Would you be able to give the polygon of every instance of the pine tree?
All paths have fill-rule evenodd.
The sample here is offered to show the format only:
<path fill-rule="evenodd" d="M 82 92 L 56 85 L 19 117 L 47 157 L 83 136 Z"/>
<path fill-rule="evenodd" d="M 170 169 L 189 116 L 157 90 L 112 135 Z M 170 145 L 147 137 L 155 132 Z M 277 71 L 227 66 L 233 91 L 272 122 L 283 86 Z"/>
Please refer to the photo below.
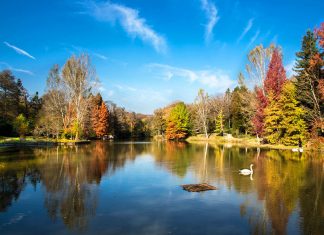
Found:
<path fill-rule="evenodd" d="M 303 38 L 301 51 L 296 54 L 297 58 L 296 65 L 294 69 L 296 72 L 296 80 L 295 84 L 299 94 L 297 98 L 300 104 L 306 111 L 305 120 L 309 129 L 312 128 L 313 124 L 315 120 L 321 117 L 320 104 L 319 105 L 320 96 L 320 92 L 318 87 L 319 83 L 320 75 L 320 66 L 312 66 L 311 61 L 314 56 L 318 55 L 319 51 L 316 44 L 316 39 L 313 32 L 312 33 L 309 29 L 306 34 Z"/>
<path fill-rule="evenodd" d="M 182 102 L 176 105 L 171 111 L 167 121 L 166 136 L 167 139 L 172 140 L 177 140 L 186 138 L 190 133 L 191 130 L 190 115 L 187 109 L 185 104 Z"/>
<path fill-rule="evenodd" d="M 223 135 L 224 129 L 224 119 L 223 110 L 220 110 L 216 118 L 215 123 L 215 133 L 222 135 Z"/>

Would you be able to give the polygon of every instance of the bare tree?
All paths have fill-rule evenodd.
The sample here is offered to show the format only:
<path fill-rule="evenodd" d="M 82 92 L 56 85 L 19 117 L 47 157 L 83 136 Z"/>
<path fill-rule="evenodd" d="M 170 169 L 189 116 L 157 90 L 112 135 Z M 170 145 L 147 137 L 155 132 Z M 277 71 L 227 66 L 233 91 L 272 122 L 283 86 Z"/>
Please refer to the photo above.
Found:
<path fill-rule="evenodd" d="M 272 43 L 268 48 L 264 48 L 262 44 L 258 45 L 260 46 L 257 46 L 249 52 L 248 57 L 249 64 L 246 65 L 246 70 L 255 86 L 257 86 L 261 88 L 264 93 L 264 91 L 263 86 L 267 71 L 275 46 Z"/>
<path fill-rule="evenodd" d="M 194 103 L 195 107 L 195 111 L 197 115 L 198 119 L 199 125 L 204 132 L 206 138 L 208 138 L 208 134 L 209 112 L 210 114 L 209 107 L 209 98 L 207 93 L 202 89 L 200 89 Z"/>
<path fill-rule="evenodd" d="M 75 139 L 77 140 L 79 139 L 80 131 L 83 127 L 83 122 L 87 113 L 89 102 L 89 97 L 92 85 L 96 83 L 95 71 L 91 64 L 88 55 L 83 54 L 78 57 L 73 56 L 67 61 L 62 70 L 62 77 L 66 88 L 66 92 L 70 95 L 69 99 L 73 107 L 75 115 L 75 122 L 76 128 Z"/>
<path fill-rule="evenodd" d="M 55 118 L 60 117 L 60 121 L 58 122 L 62 124 L 63 131 L 64 130 L 66 130 L 70 124 L 70 120 L 68 115 L 69 92 L 66 91 L 65 85 L 59 73 L 59 67 L 58 65 L 54 65 L 51 69 L 47 80 L 47 89 L 46 94 L 43 98 L 44 102 L 44 108 L 46 108 L 50 115 L 55 116 Z"/>

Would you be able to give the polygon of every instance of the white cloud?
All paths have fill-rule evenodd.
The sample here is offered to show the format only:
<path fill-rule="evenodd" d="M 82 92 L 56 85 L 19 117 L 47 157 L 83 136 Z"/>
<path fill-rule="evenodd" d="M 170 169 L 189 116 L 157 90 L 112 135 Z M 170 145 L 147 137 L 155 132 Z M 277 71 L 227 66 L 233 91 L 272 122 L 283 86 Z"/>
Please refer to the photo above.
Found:
<path fill-rule="evenodd" d="M 163 64 L 154 63 L 148 65 L 149 68 L 157 70 L 164 78 L 164 79 L 169 80 L 176 77 L 180 78 L 184 78 L 191 82 L 198 82 L 203 85 L 209 88 L 213 88 L 216 92 L 220 92 L 225 90 L 233 85 L 233 81 L 231 80 L 229 75 L 223 71 L 219 69 L 215 70 L 199 70 L 197 71 L 184 68 L 181 68 Z"/>
<path fill-rule="evenodd" d="M 4 44 L 10 48 L 11 48 L 17 52 L 17 53 L 28 57 L 32 59 L 36 60 L 35 57 L 34 57 L 24 50 L 8 43 L 9 42 L 4 42 Z"/>
<path fill-rule="evenodd" d="M 295 60 L 293 60 L 285 66 L 286 73 L 288 77 L 291 77 L 297 74 L 295 72 L 293 69 L 295 65 Z"/>
<path fill-rule="evenodd" d="M 2 66 L 4 69 L 8 69 L 15 72 L 23 73 L 33 76 L 34 74 L 34 73 L 28 70 L 23 69 L 19 68 L 15 68 L 9 65 L 8 63 L 4 62 L 0 62 L 0 65 L 4 65 Z"/>
<path fill-rule="evenodd" d="M 97 53 L 93 53 L 93 55 L 100 59 L 105 60 L 109 59 L 105 56 L 101 54 Z"/>
<path fill-rule="evenodd" d="M 258 30 L 251 39 L 248 45 L 249 48 L 255 41 L 258 37 L 260 33 L 260 30 Z"/>
<path fill-rule="evenodd" d="M 218 15 L 218 11 L 214 3 L 213 3 L 209 0 L 201 0 L 201 3 L 202 7 L 206 14 L 208 19 L 208 22 L 206 26 L 205 33 L 205 38 L 206 42 L 209 42 L 213 37 L 213 30 L 220 17 Z"/>
<path fill-rule="evenodd" d="M 113 94 L 114 99 L 118 100 L 118 104 L 124 107 L 128 110 L 145 113 L 149 114 L 153 112 L 156 108 L 165 106 L 172 101 L 171 94 L 172 96 L 173 91 L 169 89 L 161 89 L 157 90 L 152 88 L 144 87 L 136 88 L 138 87 L 133 87 L 125 85 L 115 84 L 116 89 Z"/>
<path fill-rule="evenodd" d="M 154 47 L 156 51 L 161 52 L 165 52 L 167 48 L 166 41 L 163 36 L 160 35 L 156 32 L 147 24 L 145 19 L 139 16 L 139 11 L 119 4 L 112 3 L 108 1 L 103 3 L 95 3 L 94 1 L 90 1 L 85 4 L 88 9 L 88 13 L 96 19 L 102 21 L 106 21 L 112 23 L 118 22 L 122 27 L 130 36 L 139 38 L 143 41 L 150 44 Z"/>
<path fill-rule="evenodd" d="M 248 22 L 242 33 L 238 39 L 237 42 L 241 41 L 246 34 L 248 33 L 251 28 L 252 28 L 254 19 L 252 17 Z"/>

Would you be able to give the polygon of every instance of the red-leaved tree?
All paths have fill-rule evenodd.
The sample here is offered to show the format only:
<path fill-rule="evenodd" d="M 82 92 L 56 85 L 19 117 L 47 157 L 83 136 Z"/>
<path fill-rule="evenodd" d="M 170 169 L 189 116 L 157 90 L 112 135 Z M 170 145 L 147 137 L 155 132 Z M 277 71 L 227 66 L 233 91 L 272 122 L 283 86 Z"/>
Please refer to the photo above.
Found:
<path fill-rule="evenodd" d="M 284 67 L 282 63 L 282 58 L 280 53 L 278 49 L 276 48 L 273 53 L 271 59 L 267 72 L 266 78 L 263 85 L 265 93 L 263 93 L 261 88 L 259 87 L 256 88 L 257 104 L 255 116 L 253 117 L 252 121 L 254 128 L 254 132 L 259 136 L 263 136 L 264 126 L 264 120 L 265 116 L 264 111 L 267 106 L 269 102 L 268 97 L 271 92 L 277 100 L 281 93 L 284 83 L 287 81 L 286 74 Z"/>
<path fill-rule="evenodd" d="M 264 109 L 267 107 L 268 101 L 261 88 L 257 87 L 256 86 L 255 93 L 256 91 L 257 100 L 257 104 L 255 116 L 253 117 L 252 121 L 255 133 L 258 135 L 256 136 L 262 136 L 264 129 L 264 120 L 265 116 L 264 113 Z"/>
<path fill-rule="evenodd" d="M 109 113 L 107 107 L 104 102 L 101 102 L 101 103 L 100 107 L 99 105 L 95 106 L 93 110 L 92 111 L 92 126 L 95 133 L 97 137 L 103 137 L 103 136 L 108 134 L 108 123 Z"/>
<path fill-rule="evenodd" d="M 278 99 L 281 93 L 282 88 L 285 82 L 287 81 L 286 74 L 284 67 L 282 63 L 282 57 L 278 49 L 276 48 L 273 53 L 269 66 L 267 73 L 266 80 L 265 78 L 264 85 L 265 91 L 267 96 L 271 93 L 274 95 L 275 99 Z"/>

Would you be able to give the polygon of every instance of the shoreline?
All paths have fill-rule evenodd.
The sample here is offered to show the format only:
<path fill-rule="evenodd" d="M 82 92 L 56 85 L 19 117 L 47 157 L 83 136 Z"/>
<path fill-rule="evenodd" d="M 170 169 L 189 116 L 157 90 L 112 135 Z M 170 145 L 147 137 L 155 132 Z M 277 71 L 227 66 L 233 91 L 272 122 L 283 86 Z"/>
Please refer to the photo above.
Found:
<path fill-rule="evenodd" d="M 185 140 L 189 143 L 209 143 L 223 145 L 231 145 L 240 147 L 257 148 L 269 149 L 286 150 L 291 150 L 295 148 L 298 148 L 298 146 L 287 146 L 280 144 L 272 145 L 274 144 L 264 144 L 258 143 L 256 138 L 248 137 L 237 138 L 235 137 L 227 137 L 211 135 L 208 139 L 204 136 L 200 135 L 197 136 L 190 136 Z M 323 145 L 321 148 L 313 148 L 305 146 L 303 146 L 303 150 L 310 151 L 324 151 Z"/>
<path fill-rule="evenodd" d="M 29 138 L 22 140 L 16 139 L 12 139 L 8 138 L 8 140 L 4 140 L 0 142 L 0 148 L 7 147 L 38 147 L 57 146 L 71 146 L 87 144 L 91 143 L 91 141 L 89 140 L 80 140 L 76 141 L 72 140 L 60 140 L 40 139 L 27 139 Z"/>

